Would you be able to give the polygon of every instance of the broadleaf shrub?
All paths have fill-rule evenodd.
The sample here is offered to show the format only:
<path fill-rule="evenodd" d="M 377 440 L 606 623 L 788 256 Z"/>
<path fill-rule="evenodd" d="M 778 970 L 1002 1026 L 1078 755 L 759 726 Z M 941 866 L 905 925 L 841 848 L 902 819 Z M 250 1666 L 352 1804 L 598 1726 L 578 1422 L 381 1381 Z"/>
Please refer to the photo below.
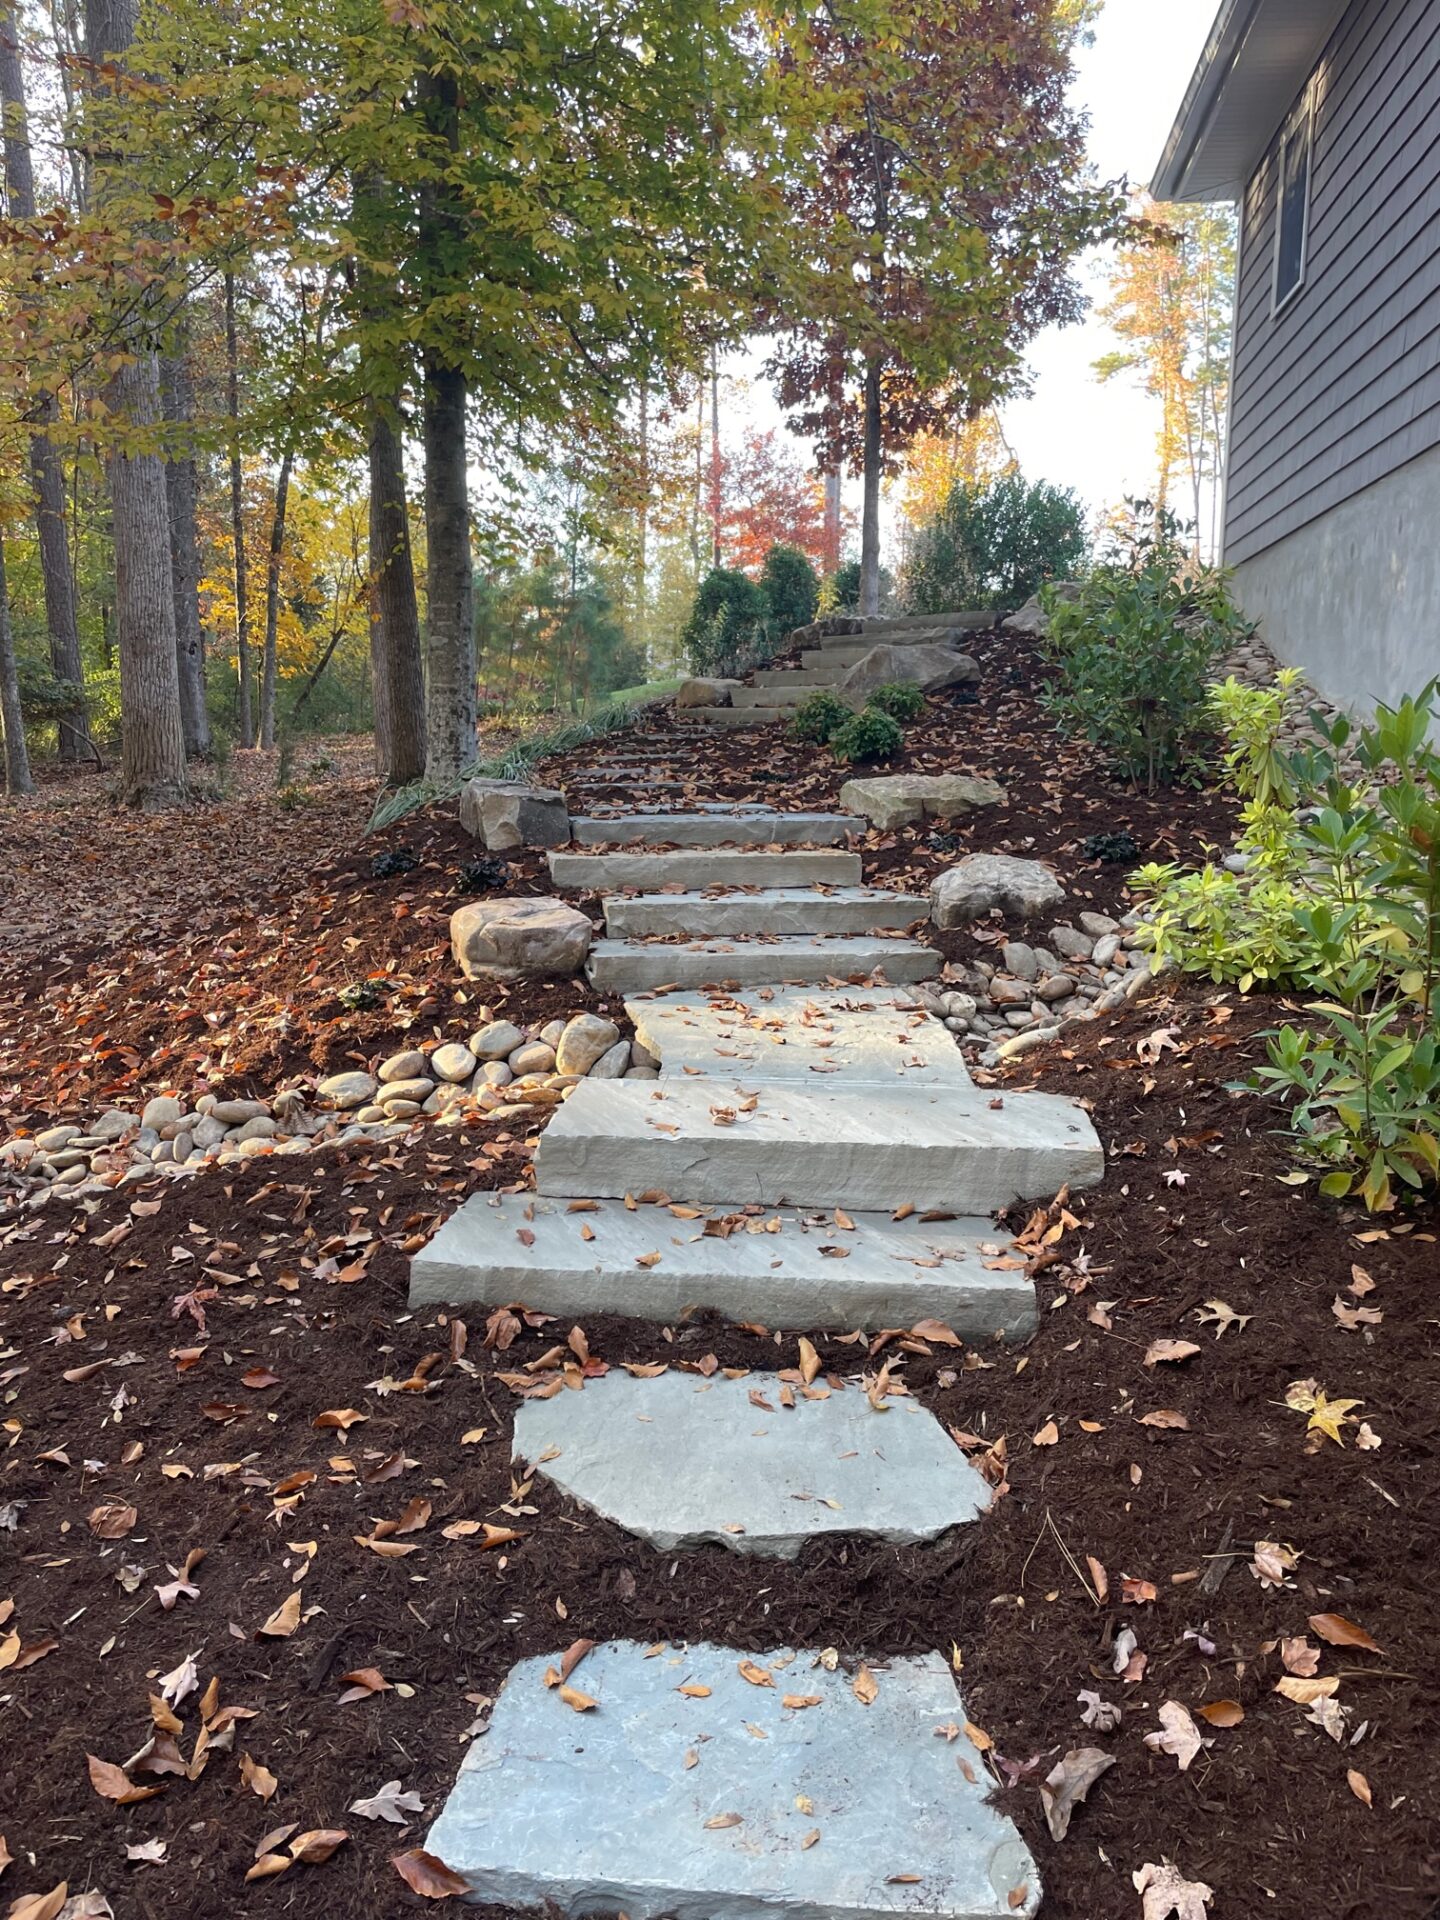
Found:
<path fill-rule="evenodd" d="M 858 714 L 854 714 L 831 736 L 830 747 L 839 761 L 854 764 L 872 762 L 890 758 L 902 748 L 904 737 L 900 724 L 889 715 L 874 707 L 867 707 Z"/>
<path fill-rule="evenodd" d="M 714 567 L 701 582 L 680 639 L 693 669 L 704 675 L 737 676 L 756 663 L 770 657 L 773 650 L 768 629 L 768 605 L 760 586 L 741 571 Z"/>
<path fill-rule="evenodd" d="M 1112 553 L 1081 585 L 1076 599 L 1061 599 L 1052 589 L 1041 592 L 1051 624 L 1044 644 L 1054 671 L 1042 698 L 1064 733 L 1093 741 L 1116 771 L 1148 788 L 1174 783 L 1188 772 L 1196 739 L 1210 717 L 1205 691 L 1220 658 L 1253 630 L 1230 598 L 1226 574 L 1194 561 L 1183 545 L 1180 523 L 1166 512 L 1154 517 L 1159 524 L 1145 526 L 1146 503 L 1133 503 L 1135 523 L 1118 536 Z"/>
<path fill-rule="evenodd" d="M 875 689 L 868 697 L 867 705 L 876 708 L 902 723 L 908 723 L 920 717 L 925 710 L 925 695 L 917 683 L 900 681 L 885 684 Z"/>
<path fill-rule="evenodd" d="M 782 641 L 795 629 L 809 624 L 816 616 L 819 597 L 819 579 L 808 557 L 797 548 L 777 542 L 769 548 L 763 564 L 760 585 L 766 601 L 770 634 L 777 641 Z"/>
<path fill-rule="evenodd" d="M 901 581 L 901 601 L 908 612 L 934 613 L 979 607 L 1013 611 L 1034 595 L 1046 580 L 1072 580 L 1086 568 L 1090 545 L 1083 504 L 1077 494 L 1044 482 L 1028 483 L 1019 474 L 1009 474 L 979 486 L 957 481 L 936 516 L 917 530 Z"/>
<path fill-rule="evenodd" d="M 790 736 L 800 741 L 819 745 L 828 744 L 836 732 L 854 717 L 853 709 L 831 692 L 821 689 L 810 696 L 797 707 L 790 723 Z"/>

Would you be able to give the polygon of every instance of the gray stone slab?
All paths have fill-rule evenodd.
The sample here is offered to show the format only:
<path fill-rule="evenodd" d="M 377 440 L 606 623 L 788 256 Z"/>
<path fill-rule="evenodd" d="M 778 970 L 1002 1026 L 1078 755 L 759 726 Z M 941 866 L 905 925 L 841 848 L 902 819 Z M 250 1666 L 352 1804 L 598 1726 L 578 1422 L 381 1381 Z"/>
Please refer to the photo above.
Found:
<path fill-rule="evenodd" d="M 627 1000 L 626 1009 L 641 1043 L 662 1061 L 662 1076 L 705 1074 L 732 1080 L 743 1073 L 758 1082 L 797 1081 L 852 1087 L 870 1082 L 901 1087 L 917 1084 L 969 1085 L 971 1079 L 953 1036 L 934 1015 L 917 1006 L 905 988 L 799 989 L 755 989 L 732 994 L 683 994 Z"/>
<path fill-rule="evenodd" d="M 988 1218 L 893 1221 L 888 1214 L 848 1213 L 854 1231 L 837 1230 L 832 1215 L 781 1209 L 746 1215 L 718 1206 L 686 1220 L 660 1204 L 627 1208 L 620 1199 L 589 1202 L 584 1212 L 570 1212 L 566 1201 L 530 1195 L 476 1194 L 445 1222 L 427 1248 L 411 1261 L 411 1306 L 525 1303 L 536 1310 L 574 1318 L 613 1312 L 666 1325 L 705 1308 L 738 1322 L 804 1330 L 896 1327 L 935 1317 L 971 1344 L 1030 1337 L 1037 1323 L 1035 1288 L 1022 1270 L 1000 1265 L 1007 1239 Z M 724 1236 L 704 1229 L 710 1215 L 736 1223 Z"/>
<path fill-rule="evenodd" d="M 828 669 L 837 670 L 837 680 L 844 670 L 856 663 L 872 650 L 874 643 L 861 637 L 839 641 L 831 641 L 823 645 L 802 650 L 800 656 L 801 665 L 804 670 Z"/>
<path fill-rule="evenodd" d="M 767 726 L 791 719 L 790 708 L 750 706 L 752 707 L 701 708 L 691 709 L 685 717 L 715 728 L 732 730 Z"/>
<path fill-rule="evenodd" d="M 837 1389 L 818 1381 L 806 1393 L 764 1373 L 711 1378 L 673 1371 L 648 1380 L 616 1371 L 575 1391 L 521 1404 L 514 1425 L 514 1453 L 563 1491 L 662 1552 L 714 1543 L 738 1553 L 794 1559 L 806 1543 L 823 1535 L 855 1535 L 903 1546 L 929 1542 L 987 1510 L 991 1491 L 932 1413 L 913 1399 L 898 1398 L 878 1412 L 856 1383 Z M 795 1401 L 789 1408 L 779 1398 L 783 1388 Z"/>
<path fill-rule="evenodd" d="M 564 1916 L 624 1913 L 637 1920 L 883 1920 L 1033 1920 L 1042 1897 L 1038 1870 L 1012 1822 L 989 1804 L 990 1781 L 978 1766 L 968 1780 L 953 1745 L 935 1729 L 964 1724 L 965 1708 L 942 1654 L 869 1663 L 877 1691 L 868 1707 L 856 1695 L 852 1673 L 826 1670 L 817 1653 L 785 1651 L 749 1657 L 773 1682 L 754 1686 L 738 1671 L 745 1654 L 708 1645 L 654 1648 L 614 1641 L 591 1650 L 570 1679 L 596 1706 L 578 1714 L 543 1679 L 560 1655 L 523 1662 L 512 1670 L 495 1704 L 488 1733 L 470 1744 L 449 1799 L 424 1846 L 470 1882 L 472 1901 L 522 1909 L 550 1904 Z M 784 1706 L 787 1698 L 817 1701 L 805 1709 Z"/>
<path fill-rule="evenodd" d="M 603 817 L 582 817 L 571 820 L 574 841 L 581 846 L 625 846 L 642 844 L 680 848 L 759 847 L 778 845 L 836 845 L 861 828 L 853 816 L 842 813 L 786 813 L 776 810 L 750 808 L 696 812 L 659 812 Z"/>
<path fill-rule="evenodd" d="M 753 682 L 757 688 L 803 686 L 812 692 L 835 684 L 841 676 L 839 669 L 832 667 L 813 669 L 761 670 L 754 673 Z"/>
<path fill-rule="evenodd" d="M 697 890 L 712 886 L 756 886 L 859 885 L 863 879 L 860 854 L 840 850 L 763 852 L 718 850 L 660 853 L 550 854 L 550 876 L 557 887 L 569 891 L 594 892 L 631 888 L 642 891 L 658 891 L 668 887 Z"/>
<path fill-rule="evenodd" d="M 930 898 L 877 889 L 851 888 L 823 892 L 811 889 L 766 889 L 720 896 L 702 893 L 646 895 L 605 900 L 606 931 L 614 938 L 677 935 L 771 934 L 784 937 L 823 933 L 861 934 L 879 929 L 901 930 L 930 919 Z"/>
<path fill-rule="evenodd" d="M 936 949 L 904 938 L 822 936 L 766 939 L 702 938 L 682 943 L 646 943 L 623 940 L 599 940 L 591 949 L 586 975 L 598 990 L 631 993 L 664 986 L 691 987 L 730 981 L 745 985 L 775 983 L 867 979 L 878 971 L 894 982 L 920 981 L 937 976 L 943 963 Z"/>
<path fill-rule="evenodd" d="M 537 1189 L 547 1195 L 617 1197 L 654 1188 L 695 1203 L 736 1201 L 881 1211 L 907 1205 L 973 1214 L 991 1213 L 1017 1199 L 1051 1198 L 1062 1186 L 1089 1187 L 1104 1177 L 1104 1151 L 1084 1110 L 1066 1098 L 1034 1093 L 997 1095 L 975 1088 L 885 1090 L 871 1084 L 848 1091 L 708 1078 L 695 1081 L 580 1083 L 546 1129 L 536 1155 Z"/>
<path fill-rule="evenodd" d="M 732 704 L 735 709 L 742 710 L 760 707 L 773 709 L 797 706 L 814 692 L 815 688 L 794 684 L 793 678 L 789 686 L 773 682 L 768 685 L 738 688 L 732 696 Z"/>

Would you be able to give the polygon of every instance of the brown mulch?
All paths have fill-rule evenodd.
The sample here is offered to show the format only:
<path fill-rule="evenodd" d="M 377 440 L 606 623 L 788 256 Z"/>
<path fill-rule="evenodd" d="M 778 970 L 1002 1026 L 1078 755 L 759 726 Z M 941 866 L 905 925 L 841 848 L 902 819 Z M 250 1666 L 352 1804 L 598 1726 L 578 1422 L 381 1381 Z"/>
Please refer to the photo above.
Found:
<path fill-rule="evenodd" d="M 1111 1163 L 1105 1185 L 1049 1217 L 1061 1229 L 1037 1273 L 1042 1321 L 1024 1350 L 815 1338 L 827 1369 L 849 1381 L 886 1358 L 900 1379 L 958 1432 L 1005 1437 L 1009 1490 L 958 1539 L 922 1551 L 836 1541 L 788 1565 L 720 1550 L 659 1556 L 510 1468 L 516 1376 L 558 1347 L 574 1365 L 662 1362 L 701 1369 L 795 1365 L 797 1328 L 779 1336 L 704 1322 L 521 1326 L 505 1351 L 487 1347 L 485 1313 L 410 1314 L 407 1255 L 466 1192 L 527 1180 L 529 1145 L 489 1124 L 113 1194 L 85 1215 L 54 1212 L 0 1227 L 0 1893 L 106 1894 L 118 1920 L 229 1920 L 236 1912 L 390 1916 L 422 1906 L 388 1864 L 419 1842 L 452 1783 L 465 1739 L 515 1660 L 580 1638 L 712 1639 L 746 1651 L 833 1645 L 848 1661 L 955 1647 L 973 1723 L 1047 1884 L 1046 1920 L 1139 1920 L 1130 1874 L 1167 1857 L 1215 1890 L 1211 1918 L 1412 1920 L 1440 1904 L 1433 1655 L 1440 1212 L 1379 1220 L 1283 1182 L 1293 1165 L 1268 1109 L 1233 1091 L 1275 1003 L 1243 1000 L 1205 983 L 1156 986 L 1113 1022 L 1008 1070 L 1006 1089 L 1036 1085 L 1088 1101 Z M 247 906 L 218 855 L 209 904 L 184 894 L 191 926 L 148 963 L 176 1002 L 169 967 L 190 938 L 233 947 L 225 991 L 281 999 L 303 1031 L 297 1041 L 236 1017 L 228 1071 L 251 1044 L 268 1066 L 333 1042 L 327 1061 L 379 1046 L 382 1018 L 333 1006 L 340 932 L 396 962 L 396 1001 L 421 1029 L 461 1020 L 438 923 L 458 861 L 473 855 L 444 822 L 403 823 L 418 870 L 385 882 L 356 843 L 357 802 Z M 988 847 L 1030 838 L 1097 904 L 1121 904 L 1115 871 L 1076 859 L 1075 842 L 1124 827 L 1147 845 L 1184 850 L 1220 837 L 1224 804 L 1208 794 L 1129 795 L 1040 731 L 1029 696 L 1008 689 L 928 723 L 912 751 L 1003 776 L 1013 805 L 963 832 Z M 251 1711 L 195 1778 L 131 1773 L 160 1796 L 125 1808 L 100 1798 L 85 1757 L 131 1761 L 151 1734 L 151 1701 L 165 1678 L 193 1655 L 199 1689 Z M 72 956 L 71 985 L 115 974 L 131 1049 L 174 1040 L 165 1010 L 139 1000 L 147 963 L 106 938 Z M 1037 1783 L 1063 1752 L 1096 1744 L 1117 1756 L 1058 1846 L 1045 1829 Z M 1347 1715 L 1343 1746 L 1275 1690 L 1281 1641 L 1305 1634 Z M 1183 1771 L 1145 1735 L 1160 1706 L 1234 1700 L 1245 1712 Z M 247 1885 L 242 1877 L 266 1832 L 294 1823 L 351 1838 L 325 1863 Z M 1309 1436 L 1292 1381 L 1356 1402 L 1378 1449 Z M 426 1810 L 404 1832 L 347 1811 L 397 1776 Z M 267 974 L 263 920 L 294 893 L 282 994 Z M 1309 1616 L 1337 1613 L 1369 1630 L 1381 1654 L 1324 1646 Z M 1263 1587 L 1251 1570 L 1256 1541 L 1286 1544 L 1297 1557 L 1286 1589 Z M 34 1030 L 26 1086 L 43 1086 L 69 1034 Z M 953 857 L 920 835 L 891 836 L 898 867 Z M 1082 1726 L 1083 1688 L 1123 1707 L 1112 1734 Z M 1147 1657 L 1127 1684 L 1112 1671 L 1115 1635 L 1128 1627 Z M 175 1742 L 192 1765 L 200 1694 L 181 1700 Z M 724 737 L 732 775 L 754 748 L 778 760 L 773 736 Z M 442 1530 L 463 1520 L 522 1537 L 493 1549 Z M 343 1675 L 373 1667 L 389 1684 L 342 1706 Z M 284 1637 L 259 1630 L 297 1589 L 301 1619 Z M 263 1801 L 241 1777 L 248 1754 L 279 1781 Z M 1157 1339 L 1193 1341 L 1190 1358 L 1146 1364 Z M 306 983 L 302 948 L 329 927 L 319 976 Z M 168 1612 L 154 1591 L 203 1551 Z M 423 1517 L 377 1554 L 375 1522 Z M 721 793 L 721 774 L 686 747 L 694 779 Z M 1250 1318 L 1217 1335 L 1208 1301 Z M 164 1842 L 161 1862 L 127 1862 L 126 1848 Z"/>

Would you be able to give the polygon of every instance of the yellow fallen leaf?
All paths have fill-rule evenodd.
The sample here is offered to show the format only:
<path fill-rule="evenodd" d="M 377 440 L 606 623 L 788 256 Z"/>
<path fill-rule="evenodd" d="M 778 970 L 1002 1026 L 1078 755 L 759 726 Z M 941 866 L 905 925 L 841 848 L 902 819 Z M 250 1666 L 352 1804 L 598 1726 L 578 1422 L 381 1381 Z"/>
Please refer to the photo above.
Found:
<path fill-rule="evenodd" d="M 1354 1768 L 1347 1770 L 1347 1781 L 1354 1796 L 1368 1807 L 1373 1806 L 1373 1797 L 1371 1788 L 1365 1775 Z"/>
<path fill-rule="evenodd" d="M 869 1667 L 862 1664 L 852 1683 L 852 1691 L 861 1704 L 868 1706 L 878 1697 L 878 1684 Z"/>
<path fill-rule="evenodd" d="M 703 1822 L 706 1830 L 724 1830 L 733 1828 L 743 1823 L 743 1816 L 737 1812 L 727 1812 L 713 1817 Z"/>
<path fill-rule="evenodd" d="M 750 1660 L 742 1660 L 738 1666 L 737 1671 L 751 1686 L 773 1688 L 774 1684 L 773 1676 L 766 1670 Z"/>
<path fill-rule="evenodd" d="M 782 1697 L 782 1706 L 787 1709 L 796 1710 L 802 1710 L 819 1705 L 822 1701 L 822 1696 L 816 1696 L 787 1694 Z"/>
<path fill-rule="evenodd" d="M 1333 1696 L 1338 1690 L 1340 1683 L 1336 1676 L 1310 1677 L 1286 1675 L 1276 1684 L 1275 1691 L 1300 1705 L 1310 1705 L 1320 1698 Z"/>
<path fill-rule="evenodd" d="M 581 1713 L 595 1709 L 598 1703 L 595 1699 L 567 1685 L 562 1685 L 558 1690 L 559 1698 L 575 1711 Z"/>
<path fill-rule="evenodd" d="M 270 1616 L 258 1630 L 257 1637 L 289 1637 L 297 1630 L 301 1619 L 301 1594 L 296 1588 Z"/>
<path fill-rule="evenodd" d="M 1032 1444 L 1037 1447 L 1047 1447 L 1057 1444 L 1059 1437 L 1059 1430 L 1055 1421 L 1050 1418 L 1032 1438 Z"/>

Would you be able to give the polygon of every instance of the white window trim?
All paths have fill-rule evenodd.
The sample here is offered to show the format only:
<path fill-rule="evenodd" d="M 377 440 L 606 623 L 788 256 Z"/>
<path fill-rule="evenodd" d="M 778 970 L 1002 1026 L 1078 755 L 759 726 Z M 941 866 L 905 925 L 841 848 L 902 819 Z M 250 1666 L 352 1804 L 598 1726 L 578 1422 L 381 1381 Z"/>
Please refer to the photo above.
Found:
<path fill-rule="evenodd" d="M 1272 269 L 1271 319 L 1276 319 L 1287 310 L 1304 289 L 1308 275 L 1310 227 L 1315 159 L 1315 125 L 1316 89 L 1312 82 L 1298 106 L 1287 119 L 1280 137 L 1276 192 L 1276 217 Z M 1308 152 L 1302 221 L 1299 272 L 1294 284 L 1283 297 L 1279 297 L 1279 281 L 1286 149 L 1301 123 L 1306 123 Z"/>

